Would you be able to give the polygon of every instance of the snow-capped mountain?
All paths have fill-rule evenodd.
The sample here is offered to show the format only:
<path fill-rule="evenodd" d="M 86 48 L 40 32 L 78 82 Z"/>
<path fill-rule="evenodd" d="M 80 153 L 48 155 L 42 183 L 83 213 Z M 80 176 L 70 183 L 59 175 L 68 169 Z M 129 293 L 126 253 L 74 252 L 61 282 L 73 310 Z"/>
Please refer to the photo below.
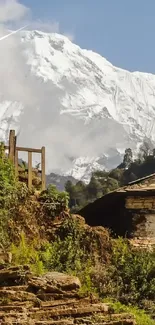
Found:
<path fill-rule="evenodd" d="M 91 173 L 95 169 L 113 168 L 121 161 L 124 150 L 128 147 L 135 149 L 145 136 L 155 142 L 154 128 L 155 114 L 155 75 L 137 72 L 131 72 L 115 67 L 103 57 L 91 51 L 85 50 L 74 44 L 67 38 L 58 34 L 49 34 L 37 31 L 25 31 L 20 33 L 20 40 L 13 39 L 11 45 L 6 42 L 0 50 L 0 116 L 1 126 L 0 137 L 6 141 L 8 128 L 15 128 L 19 131 L 18 144 L 25 146 L 46 146 L 47 164 L 47 171 L 72 176 L 77 179 L 83 179 L 87 181 Z"/>

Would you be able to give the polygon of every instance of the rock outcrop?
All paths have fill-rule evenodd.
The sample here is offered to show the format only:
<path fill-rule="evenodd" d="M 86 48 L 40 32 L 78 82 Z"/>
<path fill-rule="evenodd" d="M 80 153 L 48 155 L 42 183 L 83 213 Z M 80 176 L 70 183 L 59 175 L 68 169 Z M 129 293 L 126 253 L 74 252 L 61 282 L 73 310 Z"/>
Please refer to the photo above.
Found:
<path fill-rule="evenodd" d="M 101 303 L 94 295 L 89 295 L 86 297 L 80 297 L 79 290 L 81 286 L 79 279 L 76 277 L 56 272 L 51 272 L 39 277 L 33 276 L 27 266 L 17 267 L 11 267 L 5 268 L 2 266 L 0 272 L 0 325 L 68 325 L 77 324 L 112 325 L 133 325 L 135 322 L 132 316 L 125 314 L 115 314 L 109 304 Z"/>

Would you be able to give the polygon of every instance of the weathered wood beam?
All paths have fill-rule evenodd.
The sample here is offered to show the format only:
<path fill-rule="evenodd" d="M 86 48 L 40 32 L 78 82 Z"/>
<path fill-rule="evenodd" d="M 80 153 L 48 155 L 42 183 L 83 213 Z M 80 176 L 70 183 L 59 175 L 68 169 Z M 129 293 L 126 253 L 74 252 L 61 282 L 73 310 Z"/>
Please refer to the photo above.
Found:
<path fill-rule="evenodd" d="M 16 149 L 15 154 L 15 172 L 17 178 L 18 176 L 18 152 Z"/>
<path fill-rule="evenodd" d="M 15 130 L 10 130 L 9 139 L 9 147 L 8 145 L 9 153 L 9 158 L 14 164 L 15 160 L 15 149 L 16 141 L 15 134 Z"/>
<path fill-rule="evenodd" d="M 45 190 L 46 188 L 46 182 L 45 167 L 45 147 L 42 147 L 41 152 L 41 166 L 42 172 L 41 176 L 42 180 L 42 190 Z"/>
<path fill-rule="evenodd" d="M 41 153 L 42 151 L 42 149 L 29 148 L 23 147 L 16 147 L 16 151 L 17 150 L 21 152 L 23 151 L 24 152 L 28 152 Z M 4 146 L 4 147 L 6 150 L 9 149 L 9 146 Z"/>
<path fill-rule="evenodd" d="M 18 171 L 21 172 L 25 172 L 23 171 L 28 172 L 28 167 L 26 168 L 19 166 L 18 167 Z M 32 166 L 32 172 L 40 174 L 42 173 L 42 170 L 41 169 L 33 168 Z"/>
<path fill-rule="evenodd" d="M 32 152 L 28 152 L 28 188 L 31 189 L 32 185 Z"/>

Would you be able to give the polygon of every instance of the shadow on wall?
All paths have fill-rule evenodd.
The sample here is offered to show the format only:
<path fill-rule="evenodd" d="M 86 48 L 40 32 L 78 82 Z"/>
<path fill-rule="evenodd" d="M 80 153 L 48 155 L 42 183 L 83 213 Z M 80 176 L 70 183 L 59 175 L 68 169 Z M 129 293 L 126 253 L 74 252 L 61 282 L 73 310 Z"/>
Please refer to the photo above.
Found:
<path fill-rule="evenodd" d="M 106 195 L 92 203 L 88 205 L 79 211 L 78 210 L 78 214 L 79 214 L 85 218 L 86 222 L 87 223 L 91 226 L 102 226 L 110 229 L 111 230 L 113 235 L 116 236 L 121 236 L 129 238 L 131 238 L 133 233 L 134 228 L 133 221 L 133 215 L 130 211 L 125 208 L 125 202 L 127 193 L 125 192 L 113 192 Z"/>

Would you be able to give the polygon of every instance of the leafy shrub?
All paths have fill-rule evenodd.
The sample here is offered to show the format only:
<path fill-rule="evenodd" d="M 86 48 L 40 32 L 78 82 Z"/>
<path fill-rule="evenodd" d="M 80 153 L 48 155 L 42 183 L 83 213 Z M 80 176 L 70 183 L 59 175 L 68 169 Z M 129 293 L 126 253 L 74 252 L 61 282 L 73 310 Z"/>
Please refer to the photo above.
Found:
<path fill-rule="evenodd" d="M 82 246 L 80 239 L 82 239 L 83 233 L 80 234 L 80 229 L 78 225 L 73 222 L 69 225 L 71 226 L 72 223 L 72 231 L 67 234 L 62 240 L 61 236 L 66 232 L 66 221 L 64 228 L 62 227 L 60 236 L 57 236 L 55 240 L 51 243 L 47 242 L 42 244 L 40 248 L 38 246 L 36 241 L 31 241 L 26 240 L 24 233 L 22 232 L 20 241 L 18 245 L 12 244 L 10 250 L 12 254 L 12 263 L 15 265 L 22 265 L 26 264 L 29 265 L 32 272 L 38 275 L 42 274 L 46 271 L 50 271 L 52 270 L 66 273 L 78 276 L 82 283 L 82 287 L 80 290 L 81 295 L 94 290 L 92 285 L 91 276 L 91 272 L 92 266 L 91 261 Z"/>
<path fill-rule="evenodd" d="M 121 238 L 113 240 L 111 256 L 111 261 L 107 267 L 100 266 L 99 271 L 95 267 L 96 271 L 94 278 L 95 284 L 99 283 L 98 289 L 101 296 L 109 296 L 117 298 L 120 302 L 125 303 L 130 303 L 140 305 L 142 300 L 146 299 L 154 301 L 155 299 L 155 255 L 153 252 L 149 252 L 145 250 L 135 250 L 129 245 L 128 241 Z"/>
<path fill-rule="evenodd" d="M 35 241 L 35 240 L 32 242 L 28 242 L 25 237 L 24 233 L 21 233 L 21 238 L 19 243 L 17 246 L 13 244 L 12 243 L 11 248 L 10 250 L 12 254 L 12 263 L 15 265 L 29 265 L 32 272 L 37 275 L 43 274 L 45 270 L 42 262 L 40 256 L 40 251 L 36 249 L 37 245 L 37 244 Z"/>
<path fill-rule="evenodd" d="M 155 300 L 155 257 L 154 253 L 143 250 L 136 250 L 130 247 L 129 243 L 124 240 L 120 238 L 120 239 L 114 241 L 112 255 L 112 263 L 115 267 L 116 271 L 114 275 L 114 279 L 116 279 L 118 286 L 118 290 L 117 294 L 122 300 L 134 303 L 139 303 L 143 299 L 150 299 Z"/>
<path fill-rule="evenodd" d="M 60 213 L 68 207 L 69 196 L 68 195 L 66 192 L 59 192 L 56 187 L 55 185 L 49 185 L 49 187 L 44 191 L 40 194 L 40 200 L 43 204 L 43 208 L 46 214 L 52 217 L 59 216 Z"/>
<path fill-rule="evenodd" d="M 3 144 L 1 144 L 0 147 L 0 209 L 6 209 L 10 208 L 12 202 L 16 191 L 16 183 L 17 185 L 14 168 L 10 160 L 6 157 Z"/>
<path fill-rule="evenodd" d="M 137 325 L 154 325 L 154 320 L 150 318 L 151 317 L 144 312 L 144 311 L 139 309 L 139 308 L 128 305 L 130 306 L 127 306 L 122 304 L 118 301 L 106 299 L 102 300 L 105 302 L 108 302 L 116 314 L 117 313 L 127 313 L 134 316 L 135 320 Z"/>
<path fill-rule="evenodd" d="M 17 182 L 16 180 L 14 168 L 10 160 L 6 157 L 4 149 L 4 146 L 1 142 L 0 147 L 0 244 L 1 246 L 5 246 L 8 242 L 9 240 L 7 232 L 7 224 L 9 217 L 10 213 L 14 206 L 14 202 L 17 194 Z"/>
<path fill-rule="evenodd" d="M 78 276 L 82 282 L 82 286 L 81 293 L 87 291 L 91 291 L 92 289 L 91 275 L 92 269 L 92 264 L 91 259 L 89 254 L 89 250 L 86 249 L 87 239 L 84 245 L 85 234 L 84 229 L 80 226 L 78 222 L 71 220 L 66 220 L 62 225 L 58 231 L 56 239 L 51 244 L 47 243 L 43 248 L 41 256 L 46 269 L 51 270 L 55 270 L 59 272 L 63 272 Z"/>

